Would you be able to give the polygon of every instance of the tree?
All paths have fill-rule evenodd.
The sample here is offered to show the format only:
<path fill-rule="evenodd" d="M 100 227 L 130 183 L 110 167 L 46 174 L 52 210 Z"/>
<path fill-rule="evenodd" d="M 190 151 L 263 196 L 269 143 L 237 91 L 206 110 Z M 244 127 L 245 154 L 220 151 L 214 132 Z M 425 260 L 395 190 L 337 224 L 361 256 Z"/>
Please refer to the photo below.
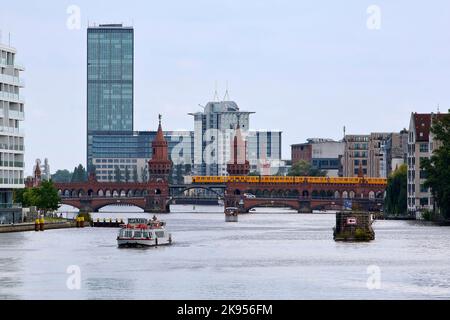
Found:
<path fill-rule="evenodd" d="M 133 180 L 134 182 L 138 182 L 138 171 L 136 165 L 133 170 Z"/>
<path fill-rule="evenodd" d="M 38 188 L 38 195 L 36 203 L 36 207 L 41 210 L 45 212 L 58 210 L 60 201 L 60 196 L 58 195 L 58 191 L 54 186 L 52 181 L 42 181 L 40 186 Z"/>
<path fill-rule="evenodd" d="M 119 166 L 117 165 L 116 164 L 114 172 L 115 176 L 115 182 L 122 182 L 123 178 L 122 179 L 122 174 Z"/>
<path fill-rule="evenodd" d="M 312 166 L 311 163 L 308 162 L 304 160 L 300 160 L 292 165 L 291 169 L 289 171 L 288 176 L 326 176 L 326 171 L 321 170 Z"/>
<path fill-rule="evenodd" d="M 125 178 L 125 182 L 129 182 L 130 180 L 130 174 L 128 166 L 125 166 L 125 172 L 124 174 Z"/>
<path fill-rule="evenodd" d="M 87 174 L 85 169 L 80 163 L 78 166 L 74 168 L 74 171 L 72 175 L 71 182 L 83 182 L 87 181 Z"/>
<path fill-rule="evenodd" d="M 67 183 L 71 181 L 72 175 L 73 173 L 66 169 L 62 170 L 58 170 L 52 175 L 51 176 L 52 181 L 59 183 Z"/>
<path fill-rule="evenodd" d="M 53 211 L 58 209 L 60 201 L 61 200 L 55 187 L 52 181 L 42 181 L 40 186 L 31 188 L 16 190 L 14 194 L 14 203 L 21 203 L 23 207 L 27 207 L 36 206 L 38 210 L 42 211 L 45 213 L 49 211 Z"/>
<path fill-rule="evenodd" d="M 387 187 L 386 190 L 385 209 L 386 213 L 390 215 L 402 215 L 407 213 L 407 165 L 403 164 L 388 177 Z"/>
<path fill-rule="evenodd" d="M 145 167 L 141 168 L 141 176 L 142 182 L 147 182 L 148 180 L 148 169 L 146 165 Z"/>
<path fill-rule="evenodd" d="M 445 219 L 450 219 L 450 109 L 448 114 L 441 114 L 440 116 L 433 119 L 433 124 L 431 128 L 435 141 L 435 147 L 438 146 L 434 151 L 430 159 L 422 159 L 421 164 L 421 169 L 425 171 L 427 177 L 423 187 L 430 188 L 436 205 Z"/>

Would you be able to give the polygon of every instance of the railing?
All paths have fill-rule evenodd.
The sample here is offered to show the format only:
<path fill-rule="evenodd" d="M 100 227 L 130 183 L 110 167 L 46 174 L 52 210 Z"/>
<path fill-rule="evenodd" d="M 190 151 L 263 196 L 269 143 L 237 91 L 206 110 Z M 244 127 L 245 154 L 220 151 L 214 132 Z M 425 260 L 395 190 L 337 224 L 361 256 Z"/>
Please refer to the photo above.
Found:
<path fill-rule="evenodd" d="M 0 207 L 1 209 L 5 209 L 18 208 L 16 209 L 22 208 L 21 204 L 9 203 L 0 203 Z"/>
<path fill-rule="evenodd" d="M 19 86 L 23 87 L 25 84 L 25 82 L 20 77 L 8 75 L 2 74 L 0 74 L 0 82 Z"/>
<path fill-rule="evenodd" d="M 20 168 L 24 168 L 25 164 L 24 162 L 3 161 L 0 161 L 0 166 L 7 167 L 13 167 Z"/>
<path fill-rule="evenodd" d="M 24 95 L 12 93 L 6 92 L 0 92 L 0 99 L 6 100 L 10 100 L 14 102 L 23 102 L 25 99 Z"/>

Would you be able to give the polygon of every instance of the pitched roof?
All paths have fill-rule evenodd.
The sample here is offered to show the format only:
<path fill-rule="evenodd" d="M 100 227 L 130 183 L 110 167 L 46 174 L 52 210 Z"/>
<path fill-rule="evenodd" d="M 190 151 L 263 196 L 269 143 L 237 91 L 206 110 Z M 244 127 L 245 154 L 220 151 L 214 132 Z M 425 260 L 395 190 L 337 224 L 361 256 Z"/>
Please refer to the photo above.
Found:
<path fill-rule="evenodd" d="M 431 124 L 431 114 L 422 114 L 414 113 L 414 122 L 416 137 L 416 141 L 421 142 L 427 142 L 429 141 L 429 137 Z"/>

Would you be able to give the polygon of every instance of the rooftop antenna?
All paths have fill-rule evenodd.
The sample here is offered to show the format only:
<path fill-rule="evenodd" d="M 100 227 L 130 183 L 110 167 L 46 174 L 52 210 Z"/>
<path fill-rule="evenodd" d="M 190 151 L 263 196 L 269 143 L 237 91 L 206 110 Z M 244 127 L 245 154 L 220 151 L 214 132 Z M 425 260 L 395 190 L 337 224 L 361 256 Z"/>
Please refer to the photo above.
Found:
<path fill-rule="evenodd" d="M 224 97 L 224 101 L 230 101 L 229 93 L 228 84 L 228 80 L 226 83 L 226 92 Z"/>
<path fill-rule="evenodd" d="M 215 89 L 213 101 L 215 102 L 219 102 L 218 92 L 217 88 L 218 84 L 217 86 L 217 79 L 215 82 Z"/>
<path fill-rule="evenodd" d="M 440 111 L 440 106 L 438 103 L 437 108 L 437 112 L 439 115 Z"/>
<path fill-rule="evenodd" d="M 344 140 L 345 142 L 346 130 L 346 126 L 343 127 Z"/>
<path fill-rule="evenodd" d="M 8 46 L 11 47 L 11 34 L 9 31 L 8 36 Z"/>

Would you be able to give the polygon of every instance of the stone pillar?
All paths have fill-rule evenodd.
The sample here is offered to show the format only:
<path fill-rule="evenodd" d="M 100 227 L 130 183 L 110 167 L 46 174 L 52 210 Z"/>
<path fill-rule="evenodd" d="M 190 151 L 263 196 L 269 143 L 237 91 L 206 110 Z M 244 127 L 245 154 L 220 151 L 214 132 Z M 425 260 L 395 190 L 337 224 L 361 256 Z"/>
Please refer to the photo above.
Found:
<path fill-rule="evenodd" d="M 309 200 L 299 200 L 299 206 L 298 213 L 312 213 L 311 205 L 311 201 Z"/>
<path fill-rule="evenodd" d="M 93 211 L 92 203 L 92 199 L 88 198 L 81 198 L 80 201 L 80 207 L 79 212 L 82 213 L 92 213 Z"/>
<path fill-rule="evenodd" d="M 168 202 L 167 196 L 163 195 L 159 195 L 155 194 L 156 195 L 149 195 L 145 196 L 145 207 L 144 211 L 147 213 L 170 213 L 170 206 Z"/>

